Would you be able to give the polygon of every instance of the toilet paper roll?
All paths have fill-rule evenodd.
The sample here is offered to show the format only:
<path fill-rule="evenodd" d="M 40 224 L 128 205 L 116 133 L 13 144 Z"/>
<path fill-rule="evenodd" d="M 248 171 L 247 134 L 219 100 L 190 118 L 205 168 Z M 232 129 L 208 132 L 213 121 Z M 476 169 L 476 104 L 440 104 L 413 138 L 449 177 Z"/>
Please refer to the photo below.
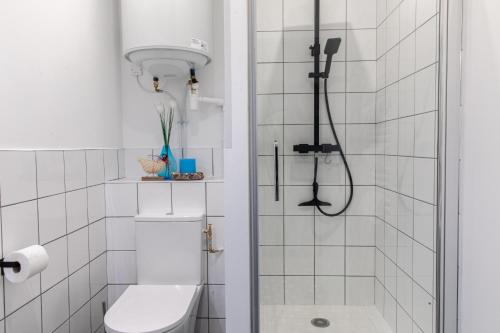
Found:
<path fill-rule="evenodd" d="M 49 261 L 49 257 L 45 249 L 42 246 L 34 245 L 29 247 L 13 252 L 4 258 L 4 261 L 9 262 L 20 262 L 20 269 L 5 268 L 5 278 L 12 283 L 20 283 L 39 273 L 48 267 Z"/>

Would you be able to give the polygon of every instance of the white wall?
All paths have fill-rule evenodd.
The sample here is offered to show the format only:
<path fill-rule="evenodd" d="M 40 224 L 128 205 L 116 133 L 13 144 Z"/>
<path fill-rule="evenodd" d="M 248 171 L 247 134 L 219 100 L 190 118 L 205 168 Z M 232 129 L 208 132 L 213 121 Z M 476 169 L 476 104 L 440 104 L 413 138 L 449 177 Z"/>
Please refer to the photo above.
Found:
<path fill-rule="evenodd" d="M 119 40 L 118 0 L 57 0 L 49 1 L 25 0 L 21 1 L 3 1 L 0 5 L 0 44 L 3 48 L 0 57 L 0 148 L 62 148 L 117 147 L 121 145 Z"/>
<path fill-rule="evenodd" d="M 149 94 L 141 90 L 137 85 L 135 76 L 130 74 L 130 65 L 125 59 L 122 63 L 123 119 L 124 148 L 141 148 L 162 147 L 161 130 L 154 104 L 168 104 L 168 98 L 164 95 Z M 187 124 L 183 147 L 200 148 L 221 148 L 223 143 L 223 114 L 217 106 L 200 105 L 200 109 L 196 111 L 188 111 L 186 116 Z M 197 75 L 200 81 L 202 96 L 224 98 L 224 35 L 223 0 L 214 0 L 213 38 L 212 52 L 213 58 L 211 63 L 203 69 L 198 71 Z M 172 91 L 181 105 L 185 103 L 185 90 L 188 77 L 184 80 L 170 80 L 164 89 Z M 173 139 L 173 146 L 181 148 L 179 124 L 175 124 Z M 152 77 L 146 74 L 142 81 L 145 87 L 151 87 Z M 181 116 L 177 113 L 176 120 L 180 120 Z"/>
<path fill-rule="evenodd" d="M 464 34 L 464 72 L 463 101 L 464 105 L 463 128 L 463 149 L 461 219 L 461 312 L 461 331 L 465 333 L 474 332 L 500 332 L 500 318 L 498 314 L 500 307 L 500 268 L 498 257 L 500 250 L 500 226 L 498 214 L 500 191 L 499 157 L 500 135 L 499 127 L 500 121 L 500 101 L 498 97 L 500 89 L 500 41 L 497 36 L 500 29 L 500 3 L 496 0 L 466 0 L 464 4 L 465 25 Z"/>

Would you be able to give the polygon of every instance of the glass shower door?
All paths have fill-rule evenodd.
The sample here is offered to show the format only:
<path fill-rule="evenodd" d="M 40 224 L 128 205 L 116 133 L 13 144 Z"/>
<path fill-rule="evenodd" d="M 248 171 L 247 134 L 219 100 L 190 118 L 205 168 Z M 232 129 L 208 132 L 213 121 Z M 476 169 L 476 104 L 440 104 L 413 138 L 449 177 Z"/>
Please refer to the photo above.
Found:
<path fill-rule="evenodd" d="M 436 302 L 436 258 L 437 126 L 438 110 L 437 99 L 439 12 L 438 1 L 334 0 L 319 0 L 319 73 L 325 72 L 328 55 L 324 53 L 328 39 L 340 39 L 341 43 L 333 57 L 325 94 L 324 80 L 320 77 L 319 100 L 315 96 L 315 48 L 315 4 L 315 0 L 255 0 L 256 75 L 257 161 L 258 168 L 259 270 L 260 333 L 314 332 L 320 328 L 325 332 L 435 332 Z M 299 151 L 297 145 L 314 143 L 341 145 L 353 177 L 353 199 L 346 211 L 335 217 L 325 216 L 316 206 L 298 206 L 317 197 L 332 206 L 319 206 L 328 214 L 339 212 L 348 204 L 351 191 L 348 173 L 338 150 Z M 332 120 L 338 139 L 336 143 L 328 117 L 326 95 L 331 111 Z M 317 196 L 313 191 L 316 168 Z"/>

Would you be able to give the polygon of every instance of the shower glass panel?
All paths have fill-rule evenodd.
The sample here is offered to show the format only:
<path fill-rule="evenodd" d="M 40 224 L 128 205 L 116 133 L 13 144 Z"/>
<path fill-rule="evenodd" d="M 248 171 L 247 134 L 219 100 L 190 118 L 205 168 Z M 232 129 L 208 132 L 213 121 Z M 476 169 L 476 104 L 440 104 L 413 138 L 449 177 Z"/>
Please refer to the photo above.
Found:
<path fill-rule="evenodd" d="M 254 0 L 255 14 L 256 134 L 258 175 L 259 265 L 258 269 L 260 333 L 344 332 L 355 333 L 436 333 L 437 299 L 436 295 L 437 253 L 436 241 L 438 129 L 439 0 Z M 351 190 L 346 163 L 352 172 L 353 196 L 349 207 L 339 216 L 326 216 L 314 205 L 298 206 L 315 198 L 332 205 L 319 207 L 329 214 L 341 211 L 349 202 Z M 328 93 L 325 99 L 324 77 L 319 77 L 319 87 L 315 89 L 315 76 L 325 72 L 332 54 L 331 68 L 326 87 Z M 341 40 L 337 53 L 324 54 L 327 40 Z M 315 48 L 315 15 L 319 18 L 319 49 Z M 327 112 L 327 101 L 330 107 L 333 125 L 338 138 L 336 143 Z M 318 144 L 331 144 L 331 149 L 313 148 Z M 345 164 L 336 145 L 341 148 L 347 159 Z M 317 194 L 313 185 L 316 164 Z M 319 73 L 315 61 L 315 56 L 319 58 Z"/>

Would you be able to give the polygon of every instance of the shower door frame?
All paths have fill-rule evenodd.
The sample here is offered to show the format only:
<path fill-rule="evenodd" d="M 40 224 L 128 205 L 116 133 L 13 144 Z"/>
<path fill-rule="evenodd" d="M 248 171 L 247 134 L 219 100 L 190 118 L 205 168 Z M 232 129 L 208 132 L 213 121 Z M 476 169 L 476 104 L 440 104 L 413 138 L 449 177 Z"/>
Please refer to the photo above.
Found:
<path fill-rule="evenodd" d="M 435 333 L 458 333 L 458 305 L 459 283 L 458 279 L 459 249 L 459 187 L 461 84 L 462 19 L 462 0 L 440 0 L 439 59 L 439 90 L 438 101 L 439 109 L 438 132 L 438 164 L 437 195 L 438 199 L 437 220 L 437 240 L 436 285 L 436 324 Z M 255 22 L 256 12 L 256 0 L 248 0 L 248 53 L 249 99 L 249 127 L 250 195 L 250 266 L 251 276 L 250 283 L 251 311 L 250 316 L 252 333 L 259 333 L 260 315 L 258 258 L 259 254 L 258 237 L 258 206 L 257 155 L 256 74 L 256 26 Z"/>

